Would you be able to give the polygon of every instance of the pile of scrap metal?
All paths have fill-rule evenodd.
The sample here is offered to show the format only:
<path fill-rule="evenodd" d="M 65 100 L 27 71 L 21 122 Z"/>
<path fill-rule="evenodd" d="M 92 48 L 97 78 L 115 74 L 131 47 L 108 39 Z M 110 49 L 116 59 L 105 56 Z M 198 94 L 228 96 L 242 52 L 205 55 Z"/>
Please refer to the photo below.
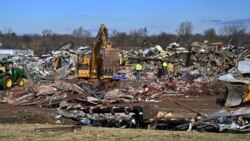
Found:
<path fill-rule="evenodd" d="M 250 131 L 250 111 L 249 107 L 242 107 L 244 108 L 232 109 L 224 109 L 217 112 L 206 117 L 201 117 L 193 118 L 189 120 L 184 119 L 180 120 L 173 120 L 168 117 L 169 113 L 164 113 L 165 118 L 159 120 L 155 119 L 145 120 L 145 125 L 146 123 L 149 129 L 167 130 L 188 131 L 210 132 L 221 132 L 242 133 L 249 133 Z"/>
<path fill-rule="evenodd" d="M 149 48 L 143 49 L 141 49 L 141 48 L 133 50 L 128 50 L 130 51 L 123 50 L 120 52 L 121 54 L 123 60 L 127 60 L 129 63 L 134 61 L 135 60 L 147 61 L 154 60 L 166 59 L 169 55 L 167 51 L 164 51 L 162 47 L 158 45 L 156 45 Z"/>
<path fill-rule="evenodd" d="M 206 118 L 193 123 L 192 128 L 200 131 L 204 131 L 223 132 L 228 132 L 245 133 L 249 133 L 250 131 L 250 111 L 249 107 L 242 107 L 244 108 L 232 109 L 224 109 L 215 113 L 210 115 Z"/>
<path fill-rule="evenodd" d="M 96 84 L 89 81 L 74 79 L 60 80 L 56 79 L 54 80 L 40 80 L 38 84 L 33 84 L 21 90 L 19 89 L 16 90 L 15 88 L 8 91 L 8 95 L 4 96 L 1 102 L 6 103 L 5 102 L 16 105 L 37 105 L 45 107 L 57 106 L 63 100 L 79 103 L 83 105 L 107 105 L 119 103 L 149 102 L 158 101 L 155 99 L 159 97 L 163 94 L 170 93 L 183 93 L 191 88 L 192 90 L 197 89 L 195 85 L 191 86 L 189 83 L 183 82 L 169 82 L 164 80 L 158 81 L 151 79 L 139 80 L 135 84 L 133 80 L 121 80 L 119 86 L 111 89 L 107 89 L 100 84 Z"/>
<path fill-rule="evenodd" d="M 38 83 L 30 85 L 25 89 L 13 89 L 6 92 L 6 95 L 1 96 L 0 102 L 16 105 L 37 105 L 43 107 L 59 107 L 57 118 L 65 117 L 79 121 L 80 124 L 87 125 L 114 127 L 137 127 L 153 129 L 184 130 L 249 132 L 249 108 L 237 110 L 229 113 L 224 111 L 207 116 L 191 108 L 184 103 L 180 103 L 170 98 L 170 96 L 181 97 L 187 99 L 191 96 L 197 96 L 204 95 L 215 96 L 222 93 L 226 95 L 224 104 L 225 108 L 233 106 L 244 105 L 250 100 L 250 85 L 244 84 L 249 84 L 250 62 L 250 51 L 245 49 L 237 55 L 234 49 L 225 46 L 220 48 L 204 44 L 193 43 L 191 48 L 188 50 L 176 43 L 171 43 L 165 50 L 158 45 L 145 50 L 131 51 L 122 51 L 120 56 L 125 58 L 120 62 L 128 61 L 119 73 L 127 74 L 128 80 L 121 80 L 121 85 L 112 89 L 106 89 L 93 82 L 74 78 L 76 71 L 77 54 L 83 54 L 90 55 L 91 51 L 91 47 L 81 47 L 76 50 L 72 50 L 72 44 L 66 44 L 50 54 L 41 58 L 30 58 L 25 61 L 26 66 L 29 73 L 39 79 Z M 149 119 L 144 119 L 143 114 L 143 107 L 139 106 L 134 107 L 128 106 L 120 107 L 110 105 L 120 104 L 133 105 L 144 103 L 149 103 L 154 104 L 160 102 L 172 102 L 187 110 L 195 113 L 200 116 L 191 119 L 174 119 L 172 112 L 158 113 L 155 118 Z M 159 60 L 173 63 L 176 71 L 172 81 L 167 77 L 157 79 L 158 67 Z M 242 83 L 249 88 L 239 91 L 226 82 L 225 88 L 227 91 L 219 93 L 218 85 L 212 86 L 217 80 Z M 143 68 L 142 79 L 134 81 L 134 65 L 131 59 L 143 61 Z M 190 62 L 187 67 L 187 58 L 190 58 Z M 22 61 L 15 61 L 19 63 Z"/>
<path fill-rule="evenodd" d="M 188 98 L 189 94 L 196 92 L 195 95 L 199 95 L 198 92 L 203 94 L 207 93 L 212 96 L 216 93 L 216 89 L 206 87 L 207 92 L 201 89 L 201 83 L 194 83 L 190 84 L 187 82 L 173 82 L 171 83 L 166 81 L 144 80 L 137 81 L 137 86 L 133 85 L 129 85 L 129 83 L 134 83 L 134 81 L 124 81 L 122 86 L 118 89 L 113 89 L 108 91 L 104 91 L 93 84 L 87 81 L 61 80 L 52 81 L 40 81 L 40 84 L 24 90 L 10 90 L 6 95 L 1 102 L 5 102 L 16 105 L 36 105 L 44 107 L 59 107 L 56 118 L 69 118 L 77 121 L 83 125 L 89 125 L 107 127 L 114 127 L 131 128 L 135 127 L 140 128 L 174 130 L 186 130 L 209 131 L 219 132 L 220 131 L 231 131 L 248 132 L 249 114 L 249 109 L 247 106 L 240 114 L 238 110 L 232 114 L 221 112 L 207 116 L 192 109 L 183 103 L 179 103 L 169 97 L 173 95 L 175 97 L 182 96 Z M 199 115 L 197 118 L 187 119 L 179 119 L 173 118 L 173 114 L 170 112 L 159 112 L 154 118 L 146 119 L 142 116 L 145 114 L 143 107 L 139 106 L 134 107 L 128 106 L 108 106 L 112 104 L 140 105 L 140 102 L 147 102 L 151 103 L 158 102 L 167 102 L 163 100 L 167 98 L 169 102 L 173 102 L 178 105 Z M 228 88 L 228 92 L 232 92 L 232 88 Z"/>
<path fill-rule="evenodd" d="M 187 131 L 212 132 L 222 132 L 245 133 L 249 133 L 250 129 L 250 109 L 246 107 L 238 109 L 224 110 L 217 112 L 206 117 L 197 117 L 196 119 L 192 118 L 191 120 L 183 119 L 171 119 L 171 113 L 158 112 L 157 118 L 153 119 L 145 119 L 143 113 L 143 107 L 141 106 L 126 107 L 122 106 L 110 107 L 89 107 L 73 106 L 67 103 L 61 103 L 56 118 L 59 119 L 63 117 L 73 119 L 78 121 L 82 125 L 88 125 L 104 127 L 134 128 L 144 128 L 158 130 L 164 130 Z"/>
<path fill-rule="evenodd" d="M 162 112 L 157 113 L 157 119 L 145 119 L 144 114 L 144 110 L 143 106 L 97 106 L 85 107 L 73 105 L 66 102 L 61 102 L 60 105 L 59 109 L 57 113 L 56 118 L 59 119 L 63 117 L 65 118 L 69 118 L 78 121 L 80 125 L 88 125 L 102 127 L 106 127 L 129 128 L 141 128 L 146 129 L 169 130 L 182 130 L 185 128 L 184 126 L 190 123 L 189 121 L 184 119 L 174 120 L 171 119 L 171 114 Z"/>
<path fill-rule="evenodd" d="M 178 119 L 173 117 L 173 114 L 170 112 L 166 112 L 160 111 L 153 117 L 148 119 L 144 117 L 145 112 L 143 106 L 128 107 L 120 106 L 105 106 L 105 103 L 100 104 L 95 106 L 83 106 L 82 103 L 73 103 L 69 101 L 60 101 L 59 107 L 56 118 L 70 118 L 78 121 L 82 125 L 88 125 L 106 127 L 133 128 L 143 128 L 161 130 L 176 130 L 180 131 L 221 132 L 250 132 L 250 123 L 249 125 L 250 118 L 249 107 L 233 108 L 229 108 L 221 110 L 218 112 L 209 115 L 202 113 L 196 111 L 187 106 L 183 103 L 179 103 L 169 97 L 169 102 L 173 102 L 178 105 L 184 108 L 193 112 L 197 113 L 197 116 L 190 119 L 184 117 Z M 141 87 L 136 87 L 129 90 L 132 95 L 133 93 L 133 101 L 123 101 L 127 103 L 130 102 L 141 104 L 137 102 L 156 102 L 163 101 L 163 96 L 167 96 L 170 97 L 169 94 L 176 94 L 178 97 L 180 93 L 184 93 L 189 90 L 184 89 L 177 92 L 165 87 L 167 83 L 157 83 L 153 82 Z M 105 98 L 115 99 L 120 91 L 117 89 L 106 93 L 108 95 L 110 95 Z M 183 87 L 180 84 L 176 87 Z"/>
<path fill-rule="evenodd" d="M 157 69 L 157 62 L 164 62 L 162 61 L 173 63 L 176 69 L 176 77 L 181 77 L 183 73 L 188 73 L 194 81 L 204 81 L 209 82 L 216 79 L 221 75 L 229 73 L 233 73 L 235 75 L 239 76 L 247 70 L 249 73 L 249 67 L 247 67 L 249 61 L 247 60 L 250 56 L 250 51 L 243 47 L 239 47 L 240 54 L 236 55 L 235 46 L 233 50 L 231 45 L 220 46 L 216 46 L 213 44 L 204 44 L 195 42 L 190 45 L 189 49 L 183 47 L 177 43 L 172 43 L 167 46 L 165 50 L 158 45 L 143 50 L 143 49 L 127 51 L 121 51 L 121 56 L 125 56 L 124 60 L 128 62 L 123 64 L 132 64 L 136 61 L 147 62 L 145 67 L 151 69 L 145 72 L 151 72 Z M 223 45 L 221 43 L 217 45 Z M 241 70 L 244 69 L 245 71 Z"/>
<path fill-rule="evenodd" d="M 43 81 L 45 82 L 40 81 L 38 85 L 36 84 L 29 87 L 26 87 L 26 89 L 19 89 L 21 88 L 16 89 L 12 89 L 8 91 L 7 91 L 5 95 L 2 95 L 1 103 L 8 103 L 14 105 L 36 105 L 46 107 L 51 107 L 57 105 L 64 99 L 70 100 L 78 98 L 81 99 L 85 99 L 87 95 L 84 92 L 80 87 L 75 84 L 71 84 L 71 83 L 58 80 L 55 80 L 53 83 L 49 81 Z"/>
<path fill-rule="evenodd" d="M 26 65 L 27 68 L 29 73 L 34 76 L 38 79 L 57 79 L 65 77 L 68 77 L 68 75 L 73 74 L 74 74 L 76 65 L 76 61 L 77 57 L 75 51 L 71 49 L 74 46 L 70 43 L 68 43 L 56 50 L 47 55 L 43 55 L 39 60 L 27 62 Z"/>
<path fill-rule="evenodd" d="M 120 53 L 120 63 L 126 66 L 121 67 L 119 72 L 125 76 L 128 80 L 135 79 L 134 72 L 134 61 L 137 60 L 143 62 L 143 68 L 142 79 L 155 79 L 158 71 L 158 64 L 164 61 L 174 64 L 175 70 L 175 77 L 180 80 L 199 81 L 211 82 L 213 80 L 218 79 L 223 80 L 228 79 L 228 77 L 236 79 L 235 77 L 239 77 L 249 72 L 249 63 L 250 51 L 241 47 L 240 54 L 236 55 L 235 51 L 227 46 L 223 46 L 219 48 L 215 46 L 194 42 L 191 46 L 190 50 L 188 50 L 177 43 L 172 43 L 164 49 L 158 45 L 143 50 L 143 49 L 129 51 L 121 50 Z M 47 79 L 51 80 L 71 77 L 76 77 L 77 54 L 82 54 L 91 55 L 91 47 L 81 47 L 76 50 L 73 50 L 73 43 L 67 43 L 48 55 L 44 55 L 41 58 L 35 57 L 26 58 L 24 61 L 17 57 L 12 58 L 18 66 L 25 64 L 29 73 L 37 79 Z M 231 76 L 220 77 L 227 73 Z"/>
<path fill-rule="evenodd" d="M 65 102 L 61 102 L 60 105 L 56 118 L 58 118 L 58 119 L 62 117 L 69 118 L 79 121 L 79 124 L 84 125 L 88 125 L 106 127 L 117 127 L 128 128 L 137 127 L 141 126 L 144 121 L 143 116 L 143 107 L 141 106 L 132 106 L 128 107 L 124 106 L 113 106 L 105 107 L 101 106 L 91 107 L 85 107 L 73 105 L 69 103 Z"/>
<path fill-rule="evenodd" d="M 34 84 L 30 87 L 26 87 L 26 89 L 13 89 L 9 90 L 5 97 L 4 94 L 1 103 L 7 103 L 15 105 L 38 105 L 44 107 L 57 107 L 61 101 L 65 101 L 77 104 L 86 105 L 107 105 L 120 103 L 133 103 L 141 101 L 154 101 L 154 99 L 158 97 L 163 93 L 167 91 L 167 86 L 168 82 L 156 82 L 152 80 L 152 82 L 146 81 L 141 82 L 139 86 L 129 87 L 129 83 L 135 83 L 131 81 L 123 81 L 121 87 L 108 90 L 100 86 L 84 80 L 73 79 L 67 80 L 55 80 L 51 81 L 47 80 L 40 80 L 38 84 Z"/>

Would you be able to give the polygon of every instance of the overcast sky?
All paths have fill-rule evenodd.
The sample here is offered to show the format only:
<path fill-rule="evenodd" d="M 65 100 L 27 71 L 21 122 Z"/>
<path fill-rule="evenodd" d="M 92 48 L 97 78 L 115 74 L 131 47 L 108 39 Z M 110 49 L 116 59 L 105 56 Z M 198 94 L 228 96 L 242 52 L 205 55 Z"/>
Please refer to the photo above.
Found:
<path fill-rule="evenodd" d="M 203 33 L 204 29 L 210 28 L 214 28 L 218 31 L 222 26 L 226 24 L 242 22 L 248 25 L 250 29 L 250 0 L 0 0 L 0 31 L 4 32 L 10 28 L 18 34 L 25 34 L 34 33 L 41 34 L 42 29 L 51 29 L 53 32 L 62 34 L 67 33 L 72 33 L 73 29 L 82 26 L 83 28 L 95 33 L 99 27 L 101 23 L 105 23 L 110 30 L 126 31 L 127 32 L 134 29 L 147 27 L 150 34 L 154 34 L 163 31 L 169 33 L 174 33 L 182 21 L 189 21 L 193 23 L 194 27 L 194 33 Z"/>

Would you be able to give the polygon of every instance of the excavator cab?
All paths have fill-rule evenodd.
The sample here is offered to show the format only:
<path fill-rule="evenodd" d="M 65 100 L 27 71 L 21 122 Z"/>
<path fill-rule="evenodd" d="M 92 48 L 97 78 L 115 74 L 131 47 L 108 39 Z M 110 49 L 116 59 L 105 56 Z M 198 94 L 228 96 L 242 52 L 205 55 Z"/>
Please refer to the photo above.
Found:
<path fill-rule="evenodd" d="M 78 77 L 85 78 L 91 77 L 90 76 L 90 66 L 91 54 L 78 54 L 78 59 L 77 57 L 78 61 L 78 64 L 77 69 Z"/>

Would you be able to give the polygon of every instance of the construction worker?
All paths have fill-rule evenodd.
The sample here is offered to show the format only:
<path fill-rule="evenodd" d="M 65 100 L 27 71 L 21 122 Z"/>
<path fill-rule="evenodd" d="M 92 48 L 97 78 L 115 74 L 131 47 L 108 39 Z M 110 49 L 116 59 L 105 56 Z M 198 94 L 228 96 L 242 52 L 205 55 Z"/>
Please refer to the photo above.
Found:
<path fill-rule="evenodd" d="M 141 76 L 142 66 L 140 63 L 138 63 L 135 65 L 136 73 L 135 71 L 136 77 L 136 79 L 140 79 Z"/>
<path fill-rule="evenodd" d="M 167 69 L 167 63 L 164 61 L 162 64 L 163 70 L 162 68 L 163 72 L 163 75 L 166 75 Z"/>
<path fill-rule="evenodd" d="M 174 67 L 175 66 L 171 63 L 169 63 L 167 64 L 167 68 L 168 78 L 169 78 L 173 77 Z"/>
<path fill-rule="evenodd" d="M 163 69 L 162 64 L 159 60 L 159 62 L 157 62 L 158 70 L 158 78 L 161 78 L 163 74 L 163 72 L 162 67 Z"/>

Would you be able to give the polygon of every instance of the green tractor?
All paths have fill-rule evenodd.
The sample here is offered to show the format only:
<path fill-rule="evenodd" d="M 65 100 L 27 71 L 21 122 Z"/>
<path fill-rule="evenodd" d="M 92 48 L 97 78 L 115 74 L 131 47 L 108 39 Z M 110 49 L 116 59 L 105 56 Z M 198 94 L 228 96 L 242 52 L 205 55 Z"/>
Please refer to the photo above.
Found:
<path fill-rule="evenodd" d="M 2 59 L 4 60 L 0 60 L 0 87 L 3 89 L 8 89 L 12 88 L 14 84 L 18 86 L 23 86 L 24 84 L 24 78 L 26 78 L 25 71 L 23 69 L 19 68 L 14 68 L 13 63 L 13 62 L 8 60 Z"/>

